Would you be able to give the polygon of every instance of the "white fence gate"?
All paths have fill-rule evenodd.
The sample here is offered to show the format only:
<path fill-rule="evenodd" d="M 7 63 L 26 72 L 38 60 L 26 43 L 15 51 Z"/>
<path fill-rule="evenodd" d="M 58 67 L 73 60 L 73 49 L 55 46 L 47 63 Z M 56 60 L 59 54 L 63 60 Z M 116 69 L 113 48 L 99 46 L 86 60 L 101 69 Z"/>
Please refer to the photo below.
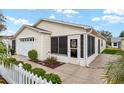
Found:
<path fill-rule="evenodd" d="M 9 68 L 5 67 L 4 64 L 0 64 L 0 74 L 8 83 L 13 84 L 52 84 L 51 80 L 50 82 L 46 82 L 48 81 L 46 79 L 42 79 L 42 77 L 37 77 L 39 76 L 35 75 L 29 71 L 29 72 L 23 69 L 21 65 L 17 66 L 18 65 L 11 64 Z"/>

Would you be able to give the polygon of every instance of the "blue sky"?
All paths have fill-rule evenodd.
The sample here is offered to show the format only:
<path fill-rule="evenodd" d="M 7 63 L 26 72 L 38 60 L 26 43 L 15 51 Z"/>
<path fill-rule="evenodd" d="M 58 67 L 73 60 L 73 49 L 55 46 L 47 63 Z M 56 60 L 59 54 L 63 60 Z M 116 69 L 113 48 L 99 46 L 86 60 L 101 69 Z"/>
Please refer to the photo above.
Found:
<path fill-rule="evenodd" d="M 24 24 L 32 25 L 32 24 L 36 23 L 39 19 L 46 18 L 56 19 L 65 21 L 70 22 L 82 24 L 91 26 L 100 31 L 102 30 L 106 30 L 111 32 L 114 37 L 120 36 L 119 35 L 122 30 L 124 30 L 124 10 L 104 9 L 79 9 L 81 10 L 73 9 L 48 9 L 29 9 L 30 10 L 26 9 L 24 10 L 20 9 L 16 10 L 16 9 L 11 10 L 7 9 L 9 10 L 2 10 L 2 12 L 7 18 L 7 20 L 6 24 L 8 29 L 7 31 L 0 33 L 4 35 L 9 35 L 13 34 L 18 31 L 19 28 Z"/>

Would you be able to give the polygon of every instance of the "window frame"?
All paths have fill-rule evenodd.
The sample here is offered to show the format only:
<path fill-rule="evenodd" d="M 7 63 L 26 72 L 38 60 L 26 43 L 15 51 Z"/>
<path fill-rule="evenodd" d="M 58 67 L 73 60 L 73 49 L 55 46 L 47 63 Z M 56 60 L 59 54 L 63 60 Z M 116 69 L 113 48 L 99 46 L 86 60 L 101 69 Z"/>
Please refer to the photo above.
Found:
<path fill-rule="evenodd" d="M 87 47 L 88 45 L 87 49 L 88 47 L 87 52 L 87 56 L 89 57 L 94 54 L 95 54 L 95 37 L 91 35 L 88 35 L 87 38 Z"/>
<path fill-rule="evenodd" d="M 35 38 L 34 40 L 34 37 L 29 37 L 25 38 L 20 38 L 19 40 L 22 42 L 34 42 Z"/>
<path fill-rule="evenodd" d="M 82 35 L 84 34 L 80 35 L 80 57 L 83 58 L 84 58 L 84 35 Z"/>
<path fill-rule="evenodd" d="M 114 42 L 113 45 L 114 46 L 117 46 L 118 45 L 117 42 Z M 115 44 L 116 44 L 117 45 L 115 45 Z"/>
<path fill-rule="evenodd" d="M 54 36 L 52 37 L 51 38 L 51 53 L 54 54 L 64 55 L 68 55 L 68 36 Z M 66 42 L 67 40 L 66 44 L 67 48 L 66 46 L 66 53 L 61 53 L 60 50 L 61 49 L 60 46 L 60 38 L 64 38 L 62 37 L 66 37 Z M 57 40 L 57 52 L 53 52 L 52 49 L 52 38 L 56 38 Z"/>

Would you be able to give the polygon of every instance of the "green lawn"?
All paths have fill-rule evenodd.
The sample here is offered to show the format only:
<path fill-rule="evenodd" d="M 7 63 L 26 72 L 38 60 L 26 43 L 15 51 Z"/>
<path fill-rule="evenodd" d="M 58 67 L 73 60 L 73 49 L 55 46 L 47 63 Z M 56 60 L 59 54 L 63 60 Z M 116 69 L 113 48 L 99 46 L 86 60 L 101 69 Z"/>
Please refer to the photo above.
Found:
<path fill-rule="evenodd" d="M 101 53 L 105 54 L 109 54 L 122 55 L 123 56 L 124 55 L 124 51 L 120 50 L 122 49 L 112 48 L 107 48 Z"/>

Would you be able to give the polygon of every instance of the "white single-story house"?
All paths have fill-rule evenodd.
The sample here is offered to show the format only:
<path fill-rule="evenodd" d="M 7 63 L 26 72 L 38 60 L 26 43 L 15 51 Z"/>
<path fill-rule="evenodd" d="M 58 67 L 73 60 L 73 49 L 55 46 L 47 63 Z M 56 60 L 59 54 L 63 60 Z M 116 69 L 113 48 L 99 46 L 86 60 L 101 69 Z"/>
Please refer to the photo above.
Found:
<path fill-rule="evenodd" d="M 113 37 L 115 38 L 111 38 L 111 44 L 112 48 L 121 48 L 121 37 Z"/>
<path fill-rule="evenodd" d="M 32 49 L 36 49 L 38 53 L 38 59 L 40 60 L 44 60 L 50 56 L 53 56 L 57 58 L 59 62 L 60 61 L 66 63 L 78 64 L 82 66 L 88 66 L 96 57 L 101 52 L 106 48 L 106 38 L 104 37 L 94 29 L 88 26 L 77 24 L 65 22 L 57 20 L 49 19 L 41 19 L 32 26 L 27 25 L 23 25 L 15 35 L 16 41 L 16 54 L 21 55 L 27 56 L 28 55 L 28 51 Z"/>
<path fill-rule="evenodd" d="M 117 37 L 115 38 L 111 38 L 111 44 L 112 48 L 119 48 L 124 51 L 124 37 Z"/>

